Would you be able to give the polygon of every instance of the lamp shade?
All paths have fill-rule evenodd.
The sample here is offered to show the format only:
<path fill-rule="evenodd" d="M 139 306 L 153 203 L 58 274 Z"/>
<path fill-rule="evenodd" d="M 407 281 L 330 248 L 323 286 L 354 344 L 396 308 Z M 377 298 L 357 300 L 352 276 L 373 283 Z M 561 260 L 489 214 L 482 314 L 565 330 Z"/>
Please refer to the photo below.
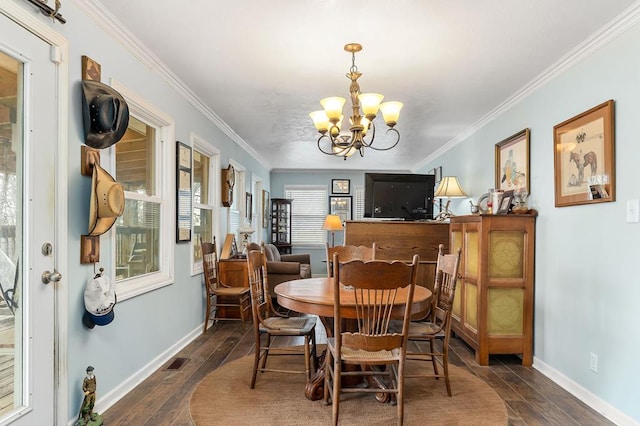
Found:
<path fill-rule="evenodd" d="M 456 176 L 448 176 L 442 178 L 435 192 L 434 197 L 439 198 L 460 198 L 468 196 L 461 187 Z"/>
<path fill-rule="evenodd" d="M 323 230 L 332 231 L 337 231 L 342 230 L 342 222 L 341 218 L 337 215 L 327 215 L 324 224 L 322 228 Z"/>

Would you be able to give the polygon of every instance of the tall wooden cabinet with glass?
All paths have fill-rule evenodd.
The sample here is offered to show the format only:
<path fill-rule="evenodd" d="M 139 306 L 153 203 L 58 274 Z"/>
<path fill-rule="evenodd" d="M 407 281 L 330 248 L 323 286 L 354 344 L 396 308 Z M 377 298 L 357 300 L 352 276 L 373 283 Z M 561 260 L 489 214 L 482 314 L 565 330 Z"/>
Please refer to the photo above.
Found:
<path fill-rule="evenodd" d="M 535 216 L 527 214 L 481 215 L 452 217 L 450 221 L 450 241 L 451 253 L 462 248 L 462 256 L 454 302 L 452 330 L 475 349 L 475 359 L 481 365 L 489 365 L 489 354 L 522 354 L 522 364 L 530 367 L 532 363 L 533 338 Z"/>
<path fill-rule="evenodd" d="M 281 254 L 291 254 L 291 205 L 293 200 L 281 198 L 272 198 L 271 203 L 271 242 L 277 247 Z"/>

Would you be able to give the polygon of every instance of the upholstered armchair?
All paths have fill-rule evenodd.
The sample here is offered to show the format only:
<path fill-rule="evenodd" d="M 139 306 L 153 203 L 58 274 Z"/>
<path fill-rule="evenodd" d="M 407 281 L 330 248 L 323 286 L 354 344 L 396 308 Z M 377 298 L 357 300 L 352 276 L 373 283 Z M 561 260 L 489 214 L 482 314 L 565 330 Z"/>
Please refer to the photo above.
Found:
<path fill-rule="evenodd" d="M 267 261 L 267 275 L 270 294 L 272 298 L 276 297 L 274 289 L 277 284 L 287 281 L 303 278 L 311 278 L 311 262 L 309 254 L 280 254 L 277 248 L 272 244 L 265 244 L 264 242 L 260 245 L 253 243 L 247 244 L 248 251 L 253 250 L 260 250 L 263 246 Z"/>

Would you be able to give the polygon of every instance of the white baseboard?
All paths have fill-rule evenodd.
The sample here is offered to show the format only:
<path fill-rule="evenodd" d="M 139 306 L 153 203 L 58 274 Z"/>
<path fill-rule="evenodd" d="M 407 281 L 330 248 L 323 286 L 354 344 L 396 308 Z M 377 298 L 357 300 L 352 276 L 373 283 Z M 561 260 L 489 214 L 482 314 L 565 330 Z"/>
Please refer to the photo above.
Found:
<path fill-rule="evenodd" d="M 577 383 L 568 378 L 539 359 L 534 357 L 533 367 L 554 382 L 596 411 L 617 425 L 622 426 L 635 426 L 640 425 L 640 423 L 619 410 L 606 402 Z"/>

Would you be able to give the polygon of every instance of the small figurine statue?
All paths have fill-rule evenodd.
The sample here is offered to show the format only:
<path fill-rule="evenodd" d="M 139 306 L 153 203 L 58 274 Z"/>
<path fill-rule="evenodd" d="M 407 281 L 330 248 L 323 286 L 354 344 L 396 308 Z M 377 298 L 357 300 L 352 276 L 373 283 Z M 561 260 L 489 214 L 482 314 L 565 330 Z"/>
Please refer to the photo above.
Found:
<path fill-rule="evenodd" d="M 83 381 L 82 389 L 84 394 L 84 397 L 82 402 L 78 419 L 75 425 L 78 426 L 103 426 L 103 421 L 101 416 L 93 411 L 95 403 L 95 395 L 97 386 L 94 374 L 94 367 L 88 366 L 86 370 L 86 376 Z"/>

